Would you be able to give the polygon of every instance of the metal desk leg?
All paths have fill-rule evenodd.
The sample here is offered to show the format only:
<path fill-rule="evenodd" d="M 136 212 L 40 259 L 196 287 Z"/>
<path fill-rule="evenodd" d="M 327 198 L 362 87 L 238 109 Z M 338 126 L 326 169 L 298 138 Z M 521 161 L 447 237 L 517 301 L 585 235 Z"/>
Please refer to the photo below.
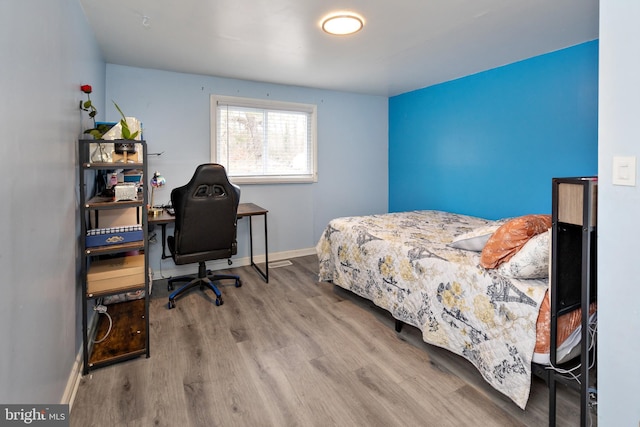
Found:
<path fill-rule="evenodd" d="M 269 281 L 268 274 L 268 245 L 267 222 L 267 215 L 265 212 L 264 217 L 264 223 L 265 245 L 265 270 L 264 272 L 255 264 L 253 256 L 253 248 L 252 225 L 252 219 L 254 215 L 249 216 L 249 222 L 250 244 L 250 262 L 252 267 L 262 276 L 266 283 L 270 282 Z"/>
<path fill-rule="evenodd" d="M 162 223 L 164 224 L 159 224 L 161 228 L 162 242 L 162 252 L 161 259 L 164 259 L 172 257 L 171 256 L 165 254 L 166 240 L 166 229 L 167 223 Z"/>

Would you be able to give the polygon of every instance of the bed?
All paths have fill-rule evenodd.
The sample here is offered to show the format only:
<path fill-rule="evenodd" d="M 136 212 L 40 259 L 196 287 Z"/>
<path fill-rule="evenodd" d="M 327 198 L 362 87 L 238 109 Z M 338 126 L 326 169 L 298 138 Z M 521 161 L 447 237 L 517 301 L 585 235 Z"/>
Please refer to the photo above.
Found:
<path fill-rule="evenodd" d="M 319 280 L 333 283 L 371 301 L 391 314 L 397 321 L 420 328 L 424 342 L 445 348 L 469 360 L 490 385 L 510 398 L 521 408 L 525 408 L 529 395 L 534 350 L 538 362 L 548 361 L 548 343 L 537 341 L 537 324 L 544 325 L 549 316 L 539 310 L 548 295 L 550 215 L 532 215 L 496 221 L 448 212 L 426 210 L 365 216 L 337 218 L 329 222 L 316 247 L 319 260 Z M 538 334 L 543 338 L 549 335 L 540 329 Z M 566 329 L 570 332 L 576 328 L 570 324 Z"/>

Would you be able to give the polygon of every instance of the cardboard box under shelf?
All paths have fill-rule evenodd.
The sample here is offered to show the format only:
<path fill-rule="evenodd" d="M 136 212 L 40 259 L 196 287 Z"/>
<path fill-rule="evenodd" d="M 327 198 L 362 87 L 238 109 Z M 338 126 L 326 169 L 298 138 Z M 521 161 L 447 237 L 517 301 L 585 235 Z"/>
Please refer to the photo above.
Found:
<path fill-rule="evenodd" d="M 96 364 L 113 362 L 141 355 L 146 353 L 146 339 L 147 335 L 145 313 L 145 300 L 141 299 L 110 305 L 107 310 L 113 322 L 111 329 L 106 339 L 98 344 L 94 342 L 89 361 L 91 368 Z M 109 328 L 109 321 L 106 315 L 97 313 L 99 317 L 94 340 L 102 340 Z"/>
<path fill-rule="evenodd" d="M 88 281 L 98 280 L 131 275 L 144 272 L 145 262 L 144 254 L 111 258 L 110 259 L 96 260 L 91 263 L 87 276 Z"/>
<path fill-rule="evenodd" d="M 87 275 L 87 294 L 91 295 L 95 294 L 128 290 L 138 288 L 144 288 L 145 284 L 145 257 L 143 253 L 140 255 L 128 256 L 102 260 L 93 261 L 90 266 Z"/>

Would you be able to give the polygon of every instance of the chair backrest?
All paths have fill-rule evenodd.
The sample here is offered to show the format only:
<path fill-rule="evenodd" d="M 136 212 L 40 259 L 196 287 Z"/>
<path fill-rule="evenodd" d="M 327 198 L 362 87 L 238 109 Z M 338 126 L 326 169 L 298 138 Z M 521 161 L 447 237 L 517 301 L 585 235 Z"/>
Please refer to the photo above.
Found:
<path fill-rule="evenodd" d="M 203 164 L 198 166 L 191 180 L 186 185 L 172 189 L 171 198 L 175 213 L 174 250 L 174 261 L 179 264 L 218 259 L 229 258 L 236 253 L 236 240 L 237 212 L 240 196 L 240 188 L 229 182 L 224 167 L 218 164 Z"/>

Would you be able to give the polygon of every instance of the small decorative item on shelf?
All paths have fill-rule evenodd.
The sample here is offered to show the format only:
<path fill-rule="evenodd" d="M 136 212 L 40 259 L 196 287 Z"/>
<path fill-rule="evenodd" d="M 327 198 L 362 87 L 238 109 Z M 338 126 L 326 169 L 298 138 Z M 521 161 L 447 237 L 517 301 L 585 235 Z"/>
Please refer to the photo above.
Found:
<path fill-rule="evenodd" d="M 125 162 L 129 161 L 128 156 L 130 154 L 134 154 L 138 151 L 138 147 L 134 141 L 141 139 L 140 121 L 134 117 L 126 117 L 116 102 L 112 101 L 121 117 L 120 122 L 118 123 L 112 128 L 114 136 L 114 150 L 116 154 L 122 154 L 124 163 Z M 116 141 L 120 139 L 124 139 L 127 141 Z"/>
<path fill-rule="evenodd" d="M 103 134 L 108 128 L 96 124 L 95 118 L 97 114 L 97 110 L 92 103 L 90 96 L 92 92 L 92 85 L 81 85 L 80 90 L 87 95 L 87 101 L 80 101 L 79 105 L 80 109 L 87 112 L 93 123 L 93 128 L 85 130 L 84 133 L 99 141 L 102 138 Z M 110 162 L 112 161 L 110 152 L 106 148 L 105 144 L 98 142 L 91 153 L 90 158 L 91 162 Z"/>
<path fill-rule="evenodd" d="M 95 148 L 91 154 L 90 158 L 91 162 L 95 163 L 106 162 L 112 162 L 111 154 L 107 150 L 106 144 L 97 142 Z"/>
<path fill-rule="evenodd" d="M 156 216 L 162 214 L 162 208 L 158 208 L 154 207 L 154 195 L 155 189 L 163 186 L 167 183 L 165 179 L 157 170 L 153 175 L 152 180 L 151 178 L 150 184 L 152 188 L 151 199 L 151 204 L 149 210 L 149 214 L 152 216 Z"/>
<path fill-rule="evenodd" d="M 134 118 L 127 118 L 122 111 L 116 102 L 112 101 L 121 116 L 120 124 L 122 131 L 122 139 L 133 140 L 140 138 L 137 138 L 140 133 L 140 128 L 139 121 Z M 133 129 L 130 129 L 130 127 L 133 123 Z"/>
<path fill-rule="evenodd" d="M 90 97 L 92 90 L 91 85 L 81 85 L 81 91 L 87 95 L 87 101 L 80 101 L 80 109 L 88 112 L 89 116 L 93 122 L 93 128 L 85 130 L 84 133 L 96 140 L 96 143 L 92 143 L 90 148 L 91 152 L 90 158 L 91 162 L 120 162 L 131 163 L 142 162 L 139 156 L 134 156 L 138 151 L 138 144 L 133 141 L 141 140 L 141 125 L 139 120 L 133 117 L 126 117 L 116 102 L 112 101 L 117 110 L 121 116 L 121 120 L 116 123 L 112 123 L 96 122 L 95 118 L 97 114 L 97 110 L 93 104 Z M 114 141 L 108 143 L 101 141 Z"/>
<path fill-rule="evenodd" d="M 102 133 L 100 133 L 96 127 L 96 122 L 95 117 L 97 114 L 97 110 L 92 103 L 90 96 L 92 92 L 92 85 L 81 85 L 80 87 L 81 91 L 87 95 L 87 101 L 80 101 L 79 108 L 84 111 L 87 111 L 89 116 L 92 120 L 94 125 L 92 129 L 88 129 L 83 133 L 92 135 L 95 139 L 99 139 L 102 137 Z"/>

